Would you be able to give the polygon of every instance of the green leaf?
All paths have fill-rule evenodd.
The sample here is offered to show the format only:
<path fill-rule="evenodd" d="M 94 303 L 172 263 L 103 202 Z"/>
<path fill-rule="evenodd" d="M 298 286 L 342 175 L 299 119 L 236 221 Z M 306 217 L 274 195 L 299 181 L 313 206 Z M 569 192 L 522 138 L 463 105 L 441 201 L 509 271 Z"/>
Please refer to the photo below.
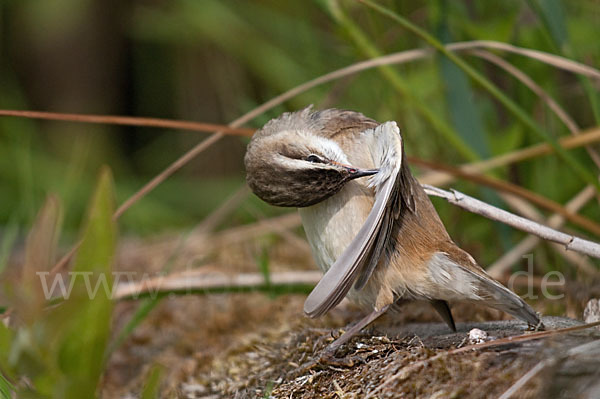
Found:
<path fill-rule="evenodd" d="M 144 399 L 158 399 L 160 394 L 160 387 L 161 377 L 163 373 L 163 368 L 159 365 L 153 366 L 145 383 L 142 391 L 141 398 Z"/>
<path fill-rule="evenodd" d="M 264 277 L 265 281 L 265 285 L 269 288 L 271 284 L 270 263 L 268 252 L 265 247 L 262 252 L 260 258 L 258 259 L 258 263 L 259 269 L 262 274 Z"/>
<path fill-rule="evenodd" d="M 9 360 L 10 352 L 14 342 L 15 336 L 14 331 L 10 329 L 0 322 L 0 367 L 3 372 L 9 368 Z"/>
<path fill-rule="evenodd" d="M 472 88 L 465 74 L 453 63 L 444 56 L 439 61 L 443 82 L 445 82 L 445 94 L 451 118 L 455 129 L 462 138 L 464 142 L 469 143 L 480 158 L 488 158 L 490 152 L 483 120 L 481 109 L 477 106 L 475 93 Z M 443 43 L 448 43 L 453 41 L 451 33 L 448 26 L 448 2 L 443 0 L 440 15 L 440 19 L 437 24 L 438 36 Z"/>
<path fill-rule="evenodd" d="M 0 371 L 0 399 L 11 399 L 12 397 L 12 392 L 14 392 L 14 387 L 4 376 Z"/>
<path fill-rule="evenodd" d="M 62 217 L 62 210 L 59 199 L 53 195 L 49 195 L 37 216 L 35 222 L 27 238 L 25 252 L 25 262 L 23 268 L 21 284 L 19 295 L 23 302 L 19 305 L 21 315 L 30 324 L 37 319 L 45 304 L 44 292 L 41 285 L 41 273 L 48 272 L 55 263 L 55 259 Z"/>
<path fill-rule="evenodd" d="M 70 398 L 91 398 L 95 396 L 97 387 L 104 369 L 104 353 L 108 342 L 112 308 L 112 288 L 111 269 L 117 237 L 116 226 L 112 217 L 114 210 L 113 185 L 110 171 L 105 167 L 101 172 L 89 210 L 80 248 L 76 257 L 71 278 L 75 280 L 70 297 L 49 316 L 49 323 L 61 323 L 57 327 L 60 333 L 56 340 L 55 361 L 61 373 L 53 388 L 53 397 Z"/>
<path fill-rule="evenodd" d="M 18 235 L 19 229 L 18 217 L 14 213 L 10 218 L 0 241 L 0 274 L 4 271 L 8 262 L 9 257 L 15 243 Z"/>

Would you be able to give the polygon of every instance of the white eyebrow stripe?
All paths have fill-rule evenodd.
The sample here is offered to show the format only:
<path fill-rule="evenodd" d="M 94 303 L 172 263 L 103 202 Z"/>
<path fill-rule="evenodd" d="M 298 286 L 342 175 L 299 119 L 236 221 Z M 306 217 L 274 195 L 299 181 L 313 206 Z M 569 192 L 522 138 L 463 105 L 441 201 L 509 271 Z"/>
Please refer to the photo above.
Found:
<path fill-rule="evenodd" d="M 320 150 L 320 152 L 330 160 L 342 163 L 347 164 L 349 163 L 346 155 L 339 145 L 335 141 L 307 132 L 302 131 L 299 133 L 308 135 L 307 139 L 311 141 L 311 144 Z"/>
<path fill-rule="evenodd" d="M 281 154 L 275 154 L 274 156 L 277 161 L 277 163 L 291 170 L 306 169 L 315 169 L 315 164 L 306 161 L 302 159 L 296 159 L 290 158 Z"/>

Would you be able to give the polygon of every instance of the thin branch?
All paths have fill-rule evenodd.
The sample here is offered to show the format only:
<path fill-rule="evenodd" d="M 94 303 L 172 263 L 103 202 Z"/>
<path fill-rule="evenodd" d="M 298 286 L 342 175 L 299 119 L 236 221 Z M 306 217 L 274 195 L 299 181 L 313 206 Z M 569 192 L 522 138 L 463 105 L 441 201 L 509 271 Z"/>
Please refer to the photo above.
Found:
<path fill-rule="evenodd" d="M 492 63 L 510 74 L 521 82 L 533 92 L 549 107 L 571 132 L 576 134 L 580 129 L 576 123 L 560 105 L 530 77 L 522 71 L 502 58 L 488 51 L 482 50 L 473 50 L 468 53 L 491 62 Z"/>
<path fill-rule="evenodd" d="M 65 255 L 61 257 L 59 261 L 54 265 L 50 271 L 50 276 L 53 276 L 58 273 L 69 264 L 70 261 L 79 249 L 82 243 L 81 239 L 76 242 L 76 243 Z"/>
<path fill-rule="evenodd" d="M 536 222 L 549 225 L 545 221 L 545 217 L 533 206 L 528 202 L 511 194 L 500 192 L 499 194 L 505 203 L 519 215 Z M 571 251 L 564 250 L 564 247 L 556 243 L 549 243 L 556 253 L 578 269 L 588 275 L 597 275 L 598 271 L 596 267 L 592 263 L 587 256 Z M 574 214 L 578 213 L 579 208 L 575 211 L 564 206 L 565 210 Z M 528 236 L 538 240 L 537 243 L 541 242 L 538 237 L 532 236 Z M 518 255 L 520 259 L 525 253 Z M 592 191 L 592 198 L 594 195 L 594 191 Z M 558 228 L 555 226 L 549 226 L 553 228 Z"/>
<path fill-rule="evenodd" d="M 249 237 L 255 237 L 264 234 L 274 232 L 279 233 L 298 226 L 302 223 L 298 212 L 291 212 L 283 215 L 267 219 L 260 220 L 254 223 L 235 227 L 216 233 L 212 238 L 212 243 L 220 245 L 231 244 L 245 240 Z"/>
<path fill-rule="evenodd" d="M 560 358 L 557 357 L 553 357 L 539 362 L 531 369 L 505 391 L 498 399 L 509 399 L 518 391 L 528 382 L 543 370 L 548 367 L 556 365 Z"/>
<path fill-rule="evenodd" d="M 474 41 L 459 42 L 450 50 L 459 51 L 476 48 L 482 48 L 499 50 L 518 54 L 554 66 L 554 67 L 600 80 L 600 70 L 584 64 L 559 56 L 545 52 L 516 46 L 502 42 L 486 40 L 478 40 Z"/>
<path fill-rule="evenodd" d="M 521 216 L 532 220 L 538 222 L 543 223 L 544 219 L 542 215 L 534 205 L 522 198 L 508 193 L 500 192 L 499 194 L 502 200 L 517 213 Z M 576 213 L 575 211 L 570 213 Z"/>
<path fill-rule="evenodd" d="M 546 143 L 541 143 L 529 147 L 504 154 L 485 160 L 470 163 L 459 166 L 460 169 L 466 172 L 477 172 L 481 173 L 499 167 L 504 166 L 543 155 L 552 153 L 552 147 Z M 557 141 L 564 149 L 571 149 L 590 144 L 595 142 L 600 141 L 600 127 L 594 127 L 583 132 L 576 136 L 564 137 Z M 440 172 L 430 172 L 420 177 L 421 182 L 437 186 L 450 184 L 456 178 L 448 173 Z M 413 157 L 406 157 L 411 163 L 419 160 Z"/>
<path fill-rule="evenodd" d="M 205 234 L 214 231 L 217 227 L 230 213 L 239 208 L 239 206 L 248 196 L 250 192 L 249 188 L 246 184 L 242 184 L 237 190 L 216 209 L 203 219 L 203 220 L 191 233 L 192 235 Z"/>
<path fill-rule="evenodd" d="M 529 236 L 524 239 L 512 249 L 491 265 L 487 270 L 490 275 L 497 278 L 503 274 L 516 262 L 522 259 L 522 255 L 530 252 L 540 243 L 540 238 L 536 236 Z M 564 206 L 566 209 L 572 212 L 576 212 L 595 196 L 596 192 L 593 186 L 587 186 Z M 547 220 L 546 224 L 550 227 L 555 229 L 559 228 L 564 224 L 565 220 L 561 215 L 554 214 Z M 580 262 L 576 264 L 583 269 L 586 273 L 591 274 L 597 273 L 596 268 L 584 262 Z"/>
<path fill-rule="evenodd" d="M 221 131 L 213 134 L 187 152 L 170 165 L 146 184 L 123 203 L 119 207 L 113 215 L 113 219 L 116 220 L 128 209 L 136 202 L 151 191 L 178 170 L 202 152 L 222 138 L 224 135 Z"/>
<path fill-rule="evenodd" d="M 295 234 L 289 229 L 283 229 L 279 226 L 277 222 L 274 222 L 270 219 L 265 217 L 264 213 L 255 207 L 247 207 L 247 209 L 254 218 L 259 221 L 265 224 L 268 228 L 272 228 L 272 231 L 276 231 L 282 238 L 294 247 L 305 253 L 310 253 L 310 247 L 307 241 Z M 299 213 L 295 212 L 291 214 L 299 217 Z"/>
<path fill-rule="evenodd" d="M 194 269 L 131 283 L 122 283 L 116 286 L 113 300 L 136 299 L 143 296 L 175 293 L 210 292 L 230 292 L 253 291 L 280 291 L 285 290 L 305 293 L 316 284 L 322 276 L 320 271 L 289 272 L 270 273 L 270 282 L 265 281 L 264 274 L 254 273 L 228 274 L 220 272 L 208 272 L 202 269 Z"/>
<path fill-rule="evenodd" d="M 589 276 L 598 276 L 599 269 L 591 262 L 587 256 L 572 251 L 568 251 L 560 244 L 549 242 L 550 246 L 555 250 L 558 255 L 565 259 L 568 263 L 572 264 L 575 268 Z M 550 218 L 547 223 L 545 217 L 534 207 L 525 201 L 517 197 L 507 194 L 501 193 L 500 196 L 510 207 L 516 210 L 519 215 L 540 223 L 545 224 L 552 228 L 559 229 L 563 225 L 557 226 L 549 224 Z M 582 206 L 595 196 L 595 191 L 593 187 L 587 186 L 580 194 L 589 195 L 583 204 L 575 210 L 567 207 L 570 202 L 565 205 L 564 208 L 576 214 Z M 535 241 L 534 247 L 526 251 L 519 254 L 515 254 L 517 260 L 522 259 L 524 255 L 531 252 L 535 246 L 542 241 L 536 236 L 529 236 L 522 241 L 524 241 L 530 238 Z M 509 252 L 513 252 L 516 248 L 512 248 Z M 557 216 L 563 218 L 557 214 L 552 214 Z"/>
<path fill-rule="evenodd" d="M 519 69 L 505 60 L 487 51 L 481 50 L 473 50 L 471 53 L 490 62 L 501 68 L 513 76 L 520 81 L 537 95 L 556 115 L 565 125 L 573 135 L 579 135 L 580 129 L 576 123 L 558 103 L 544 90 L 527 75 Z M 600 156 L 591 146 L 586 146 L 586 150 L 598 168 L 600 168 Z"/>
<path fill-rule="evenodd" d="M 247 128 L 230 127 L 224 125 L 199 122 L 177 120 L 154 118 L 107 115 L 95 115 L 36 111 L 22 110 L 0 110 L 0 116 L 10 116 L 34 119 L 50 120 L 72 122 L 79 122 L 97 124 L 103 124 L 163 128 L 204 132 L 210 132 L 221 131 L 224 133 L 232 135 L 251 135 L 255 129 Z"/>
<path fill-rule="evenodd" d="M 540 195 L 517 185 L 498 179 L 476 173 L 466 172 L 463 170 L 446 165 L 423 160 L 419 160 L 415 162 L 419 165 L 435 169 L 447 171 L 452 174 L 489 187 L 521 197 L 539 206 L 557 213 L 563 216 L 573 223 L 578 225 L 600 236 L 600 225 L 589 219 L 565 209 L 561 204 Z"/>
<path fill-rule="evenodd" d="M 556 366 L 556 365 L 561 364 L 569 358 L 575 356 L 575 357 L 582 354 L 588 356 L 591 350 L 597 353 L 598 347 L 598 341 L 591 341 L 593 342 L 588 342 L 569 349 L 566 353 L 560 354 L 541 361 L 518 380 L 497 399 L 509 399 L 523 387 L 528 382 L 543 370 L 547 368 Z"/>
<path fill-rule="evenodd" d="M 600 258 L 600 245 L 594 242 L 583 239 L 567 234 L 561 232 L 498 208 L 454 190 L 451 192 L 427 185 L 423 185 L 427 194 L 440 197 L 455 205 L 474 213 L 479 214 L 489 219 L 498 221 L 550 241 L 564 245 L 566 249 L 580 252 L 593 257 Z"/>

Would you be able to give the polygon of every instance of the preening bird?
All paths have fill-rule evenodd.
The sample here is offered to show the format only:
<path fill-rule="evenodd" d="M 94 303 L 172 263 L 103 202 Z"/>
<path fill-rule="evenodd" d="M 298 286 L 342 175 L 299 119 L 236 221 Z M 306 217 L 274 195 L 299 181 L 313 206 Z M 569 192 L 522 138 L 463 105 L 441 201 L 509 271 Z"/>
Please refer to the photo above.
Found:
<path fill-rule="evenodd" d="M 316 262 L 325 274 L 305 301 L 304 310 L 309 317 L 324 315 L 345 297 L 371 312 L 327 348 L 332 352 L 389 308 L 405 300 L 428 300 L 452 330 L 456 327 L 447 301 L 466 301 L 483 304 L 506 312 L 532 326 L 540 326 L 540 320 L 535 311 L 518 296 L 488 275 L 468 253 L 458 247 L 449 236 L 429 198 L 412 174 L 405 160 L 402 136 L 396 122 L 379 123 L 357 112 L 334 109 L 315 111 L 310 107 L 297 112 L 286 113 L 270 121 L 254 135 L 248 146 L 245 161 L 248 184 L 254 193 L 269 204 L 288 207 L 298 207 L 306 234 Z"/>

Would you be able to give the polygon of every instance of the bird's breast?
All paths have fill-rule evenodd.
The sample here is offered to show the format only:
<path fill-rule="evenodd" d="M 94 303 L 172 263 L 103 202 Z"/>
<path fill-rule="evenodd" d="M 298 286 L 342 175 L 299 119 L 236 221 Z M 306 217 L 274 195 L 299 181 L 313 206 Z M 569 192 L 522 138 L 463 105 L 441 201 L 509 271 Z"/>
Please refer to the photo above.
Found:
<path fill-rule="evenodd" d="M 366 179 L 349 182 L 335 195 L 324 201 L 312 206 L 299 209 L 304 229 L 317 264 L 325 273 L 352 241 L 364 223 L 373 205 L 374 199 L 374 191 L 366 186 Z"/>

